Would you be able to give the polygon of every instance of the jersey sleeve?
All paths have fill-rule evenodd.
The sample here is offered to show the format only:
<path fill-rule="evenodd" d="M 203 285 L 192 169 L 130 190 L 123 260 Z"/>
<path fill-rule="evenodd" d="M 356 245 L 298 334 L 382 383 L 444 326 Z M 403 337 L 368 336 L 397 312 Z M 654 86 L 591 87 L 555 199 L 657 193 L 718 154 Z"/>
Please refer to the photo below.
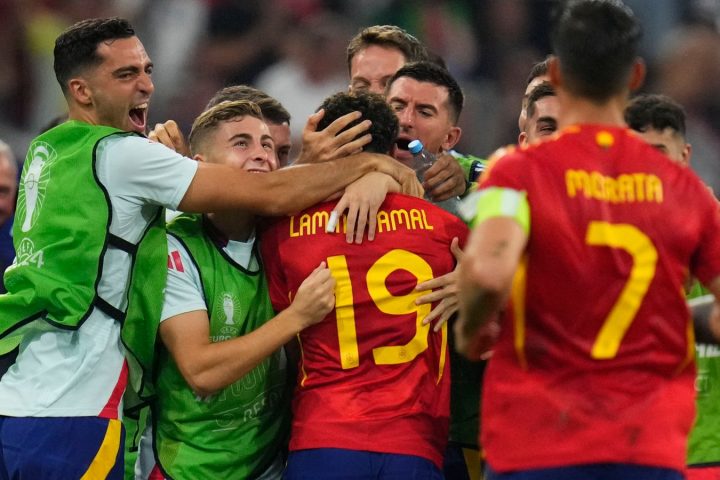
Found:
<path fill-rule="evenodd" d="M 271 224 L 262 231 L 260 239 L 260 249 L 261 253 L 268 285 L 268 290 L 273 307 L 276 312 L 280 312 L 290 305 L 289 292 L 285 275 L 283 270 L 279 248 L 279 233 L 280 235 L 282 221 L 278 221 Z"/>
<path fill-rule="evenodd" d="M 720 275 L 720 205 L 708 191 L 706 197 L 709 199 L 704 203 L 707 203 L 707 223 L 704 227 L 699 247 L 691 260 L 691 270 L 696 277 L 705 285 L 707 285 Z"/>
<path fill-rule="evenodd" d="M 162 312 L 161 317 L 161 322 L 171 317 L 197 310 L 207 310 L 200 275 L 195 265 L 187 251 L 180 241 L 168 234 L 168 260 L 167 264 L 168 272 Z"/>
<path fill-rule="evenodd" d="M 98 156 L 105 156 L 108 160 L 101 163 L 107 170 L 107 178 L 120 179 L 119 187 L 127 197 L 141 199 L 147 202 L 175 210 L 183 198 L 198 168 L 197 162 L 179 154 L 159 143 L 137 136 L 111 136 L 98 143 Z"/>

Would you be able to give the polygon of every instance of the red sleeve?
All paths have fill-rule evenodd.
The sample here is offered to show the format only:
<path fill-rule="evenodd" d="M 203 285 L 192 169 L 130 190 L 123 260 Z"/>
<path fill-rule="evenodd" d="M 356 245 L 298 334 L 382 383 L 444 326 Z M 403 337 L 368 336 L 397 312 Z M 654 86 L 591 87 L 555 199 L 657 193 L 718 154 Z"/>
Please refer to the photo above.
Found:
<path fill-rule="evenodd" d="M 708 201 L 702 203 L 707 205 L 707 225 L 704 226 L 702 235 L 699 246 L 691 260 L 691 272 L 705 285 L 707 285 L 720 275 L 720 206 L 713 196 L 708 192 L 707 195 Z"/>
<path fill-rule="evenodd" d="M 261 255 L 263 260 L 265 273 L 268 284 L 268 290 L 273 307 L 276 312 L 282 311 L 290 305 L 289 292 L 284 272 L 282 266 L 281 256 L 279 246 L 279 234 L 286 222 L 282 219 L 274 222 L 266 227 L 261 235 L 260 242 Z"/>

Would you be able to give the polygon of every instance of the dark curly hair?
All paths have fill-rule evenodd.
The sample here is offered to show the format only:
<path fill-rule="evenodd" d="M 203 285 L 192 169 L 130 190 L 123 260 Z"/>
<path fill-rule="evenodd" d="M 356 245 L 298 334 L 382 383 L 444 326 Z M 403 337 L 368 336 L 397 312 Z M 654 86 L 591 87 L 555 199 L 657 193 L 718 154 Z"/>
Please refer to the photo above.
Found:
<path fill-rule="evenodd" d="M 372 137 L 372 141 L 364 147 L 364 151 L 387 154 L 395 141 L 399 131 L 399 123 L 397 117 L 386 102 L 383 96 L 368 92 L 357 92 L 353 93 L 339 92 L 325 99 L 318 109 L 324 109 L 325 113 L 318 125 L 318 130 L 323 129 L 339 117 L 354 111 L 362 112 L 362 117 L 349 125 L 345 130 L 367 119 L 373 121 L 369 131 Z"/>
<path fill-rule="evenodd" d="M 685 117 L 684 108 L 668 96 L 663 95 L 653 94 L 643 94 L 632 98 L 625 110 L 624 115 L 625 120 L 629 127 L 634 130 L 640 132 L 644 132 L 649 129 L 654 129 L 660 131 L 670 128 L 676 131 L 684 138 L 686 134 Z"/>
<path fill-rule="evenodd" d="M 56 40 L 54 50 L 54 68 L 57 80 L 60 84 L 63 93 L 67 93 L 67 82 L 80 71 L 86 67 L 100 64 L 103 60 L 97 53 L 97 47 L 100 42 L 111 40 L 129 38 L 135 36 L 135 31 L 127 20 L 117 17 L 101 18 L 87 19 L 74 24 L 63 32 Z"/>

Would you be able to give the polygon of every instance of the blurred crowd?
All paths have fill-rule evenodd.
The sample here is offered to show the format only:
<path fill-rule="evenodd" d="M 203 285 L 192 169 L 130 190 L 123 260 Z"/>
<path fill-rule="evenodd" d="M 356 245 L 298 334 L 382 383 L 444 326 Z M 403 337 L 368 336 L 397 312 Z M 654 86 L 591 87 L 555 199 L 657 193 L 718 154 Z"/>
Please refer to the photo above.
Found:
<path fill-rule="evenodd" d="M 347 89 L 345 46 L 361 27 L 376 24 L 395 24 L 415 35 L 443 60 L 464 89 L 467 103 L 459 123 L 465 132 L 458 150 L 486 157 L 499 146 L 517 142 L 517 111 L 531 65 L 549 54 L 548 30 L 557 0 L 117 0 L 1 0 L 0 5 L 0 46 L 0 136 L 10 144 L 17 157 L 22 159 L 30 139 L 61 114 L 65 107 L 52 70 L 53 41 L 63 29 L 82 18 L 119 15 L 132 21 L 156 66 L 153 76 L 156 88 L 150 111 L 150 126 L 173 117 L 185 131 L 215 91 L 228 84 L 252 84 L 278 99 L 291 112 L 293 134 L 298 137 L 306 119 L 329 93 Z M 688 118 L 688 138 L 693 147 L 693 167 L 717 193 L 720 187 L 720 0 L 626 0 L 645 26 L 643 54 L 650 70 L 644 91 L 669 95 L 685 107 Z"/>

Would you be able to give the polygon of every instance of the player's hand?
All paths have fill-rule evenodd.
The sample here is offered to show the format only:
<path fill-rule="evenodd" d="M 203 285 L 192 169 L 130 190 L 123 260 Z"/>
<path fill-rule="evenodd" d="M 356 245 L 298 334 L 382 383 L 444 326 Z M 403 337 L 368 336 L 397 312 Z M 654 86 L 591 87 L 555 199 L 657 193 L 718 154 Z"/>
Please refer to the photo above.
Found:
<path fill-rule="evenodd" d="M 455 348 L 459 353 L 471 360 L 476 361 L 489 359 L 493 353 L 492 349 L 495 344 L 500 333 L 500 328 L 499 317 L 496 315 L 483 325 L 479 327 L 472 338 L 467 338 L 462 332 L 462 325 L 459 319 L 454 323 Z"/>
<path fill-rule="evenodd" d="M 174 150 L 178 153 L 187 157 L 190 157 L 190 150 L 180 129 L 176 122 L 173 120 L 169 120 L 161 124 L 156 124 L 154 129 L 147 135 L 149 139 L 160 143 Z"/>
<path fill-rule="evenodd" d="M 369 240 L 374 240 L 377 222 L 377 213 L 385 199 L 388 192 L 392 190 L 396 191 L 400 188 L 391 176 L 378 172 L 370 172 L 347 186 L 343 195 L 333 210 L 332 218 L 340 218 L 347 209 L 346 242 L 361 244 L 366 226 Z M 328 224 L 328 231 L 332 231 L 335 227 Z"/>
<path fill-rule="evenodd" d="M 424 194 L 424 189 L 418 180 L 415 171 L 389 156 L 380 154 L 368 153 L 363 153 L 363 155 L 372 156 L 375 163 L 376 170 L 391 176 L 400 184 L 401 189 L 401 193 L 415 197 L 422 198 Z"/>
<path fill-rule="evenodd" d="M 464 194 L 466 188 L 465 173 L 457 160 L 450 154 L 444 153 L 438 156 L 435 162 L 425 173 L 425 180 L 423 186 L 426 190 L 433 201 L 441 201 Z"/>
<path fill-rule="evenodd" d="M 309 117 L 302 134 L 302 146 L 300 154 L 295 164 L 312 163 L 318 163 L 344 157 L 352 154 L 361 152 L 363 147 L 372 140 L 369 133 L 361 135 L 369 129 L 371 120 L 365 120 L 340 133 L 344 128 L 361 118 L 361 112 L 352 112 L 338 118 L 321 131 L 317 131 L 318 124 L 324 115 L 324 111 L 322 109 Z"/>
<path fill-rule="evenodd" d="M 290 307 L 294 310 L 302 320 L 302 329 L 321 321 L 335 306 L 335 297 L 334 293 L 335 281 L 325 263 L 326 262 L 322 262 L 301 284 Z"/>
<path fill-rule="evenodd" d="M 435 320 L 437 320 L 433 328 L 435 332 L 439 331 L 452 315 L 456 313 L 459 308 L 457 274 L 457 267 L 453 271 L 441 276 L 418 284 L 414 290 L 419 291 L 432 290 L 431 293 L 422 296 L 416 299 L 416 305 L 427 304 L 439 301 L 439 303 L 423 320 L 423 325 L 427 325 Z M 452 241 L 451 246 L 451 250 L 459 266 L 463 253 L 459 245 L 459 241 L 456 236 Z"/>

